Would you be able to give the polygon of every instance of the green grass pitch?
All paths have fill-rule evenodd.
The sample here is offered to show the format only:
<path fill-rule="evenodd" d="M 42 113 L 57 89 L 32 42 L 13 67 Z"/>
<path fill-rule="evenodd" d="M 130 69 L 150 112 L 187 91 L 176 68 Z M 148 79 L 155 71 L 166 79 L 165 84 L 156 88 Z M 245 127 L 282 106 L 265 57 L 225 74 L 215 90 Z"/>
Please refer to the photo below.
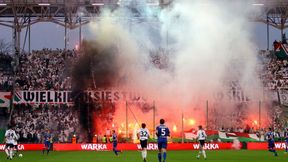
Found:
<path fill-rule="evenodd" d="M 24 151 L 26 152 L 19 152 L 23 154 L 23 158 L 17 157 L 11 160 L 6 160 L 6 156 L 4 152 L 1 152 L 0 159 L 2 161 L 8 161 L 31 162 L 142 162 L 141 153 L 137 151 L 126 151 L 121 154 L 117 158 L 112 151 L 107 152 L 79 151 L 56 152 L 56 151 L 51 152 L 48 156 L 43 154 L 39 151 Z M 227 151 L 206 151 L 207 155 L 207 160 L 205 160 L 201 157 L 198 161 L 196 158 L 198 151 L 168 151 L 167 158 L 167 162 L 187 162 L 196 161 L 226 162 L 276 162 L 288 162 L 288 154 L 284 154 L 284 151 L 278 151 L 279 156 L 274 158 L 273 153 L 266 151 L 258 151 L 238 150 L 240 151 L 232 150 Z M 148 151 L 147 162 L 158 162 L 157 155 L 157 151 Z"/>

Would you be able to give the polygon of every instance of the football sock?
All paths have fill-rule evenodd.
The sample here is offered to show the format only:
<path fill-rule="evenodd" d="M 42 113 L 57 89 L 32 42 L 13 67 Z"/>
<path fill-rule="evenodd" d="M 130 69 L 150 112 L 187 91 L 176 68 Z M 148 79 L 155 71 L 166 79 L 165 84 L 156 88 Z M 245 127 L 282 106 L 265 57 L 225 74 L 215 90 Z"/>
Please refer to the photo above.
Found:
<path fill-rule="evenodd" d="M 144 150 L 144 157 L 146 160 L 147 154 L 147 150 Z"/>
<path fill-rule="evenodd" d="M 202 150 L 202 155 L 203 153 L 204 158 L 206 158 L 206 154 L 205 150 Z"/>
<path fill-rule="evenodd" d="M 164 161 L 166 161 L 167 153 L 165 152 L 164 151 L 163 156 Z"/>
<path fill-rule="evenodd" d="M 142 151 L 142 157 L 144 160 L 145 157 L 145 153 L 143 149 Z"/>
<path fill-rule="evenodd" d="M 9 150 L 7 149 L 5 149 L 5 152 L 8 157 L 9 155 Z"/>
<path fill-rule="evenodd" d="M 162 158 L 162 157 L 161 153 L 158 153 L 158 158 L 159 162 L 161 162 Z"/>
<path fill-rule="evenodd" d="M 117 156 L 119 151 L 120 152 L 122 151 L 119 150 L 113 149 L 114 152 Z"/>
<path fill-rule="evenodd" d="M 11 148 L 10 153 L 10 158 L 14 157 L 13 156 L 13 150 Z"/>

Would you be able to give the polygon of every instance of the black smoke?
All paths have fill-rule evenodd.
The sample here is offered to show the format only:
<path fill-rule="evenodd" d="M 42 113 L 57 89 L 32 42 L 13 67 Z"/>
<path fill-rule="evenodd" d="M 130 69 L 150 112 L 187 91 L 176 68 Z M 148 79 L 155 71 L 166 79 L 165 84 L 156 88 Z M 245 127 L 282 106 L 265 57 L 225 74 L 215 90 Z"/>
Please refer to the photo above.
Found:
<path fill-rule="evenodd" d="M 77 61 L 73 66 L 72 71 L 72 85 L 75 107 L 79 113 L 79 120 L 87 141 L 87 142 L 91 142 L 94 134 L 96 134 L 104 127 L 109 128 L 113 119 L 115 111 L 115 104 L 110 101 L 95 101 L 92 96 L 88 96 L 86 92 L 87 90 L 104 89 L 110 89 L 116 87 L 120 87 L 127 84 L 126 82 L 129 78 L 129 73 L 125 74 L 122 73 L 123 66 L 126 64 L 125 60 L 121 61 L 119 50 L 116 44 L 102 46 L 100 42 L 94 41 L 83 41 L 80 54 L 79 55 Z M 143 112 L 147 112 L 151 110 L 152 106 L 148 104 L 143 104 L 138 106 Z M 165 60 L 163 63 L 164 69 L 168 69 L 166 66 L 167 62 L 164 58 L 160 60 Z M 153 63 L 153 59 L 151 56 L 151 63 Z M 103 121 L 108 124 L 103 125 Z M 101 121 L 100 125 L 97 121 Z"/>
<path fill-rule="evenodd" d="M 110 108 L 111 113 L 115 112 L 115 106 L 111 103 L 100 103 L 94 102 L 92 97 L 87 95 L 86 90 L 103 89 L 117 86 L 121 78 L 118 76 L 120 67 L 116 60 L 117 56 L 117 50 L 116 46 L 112 45 L 108 47 L 101 46 L 98 42 L 94 41 L 83 41 L 81 50 L 80 55 L 73 67 L 72 74 L 72 86 L 74 99 L 75 109 L 77 109 L 79 113 L 79 120 L 87 141 L 87 142 L 91 142 L 94 134 L 97 133 L 97 126 L 95 118 L 101 118 L 101 120 L 111 120 L 106 118 L 107 114 L 102 114 L 108 112 L 103 110 Z"/>

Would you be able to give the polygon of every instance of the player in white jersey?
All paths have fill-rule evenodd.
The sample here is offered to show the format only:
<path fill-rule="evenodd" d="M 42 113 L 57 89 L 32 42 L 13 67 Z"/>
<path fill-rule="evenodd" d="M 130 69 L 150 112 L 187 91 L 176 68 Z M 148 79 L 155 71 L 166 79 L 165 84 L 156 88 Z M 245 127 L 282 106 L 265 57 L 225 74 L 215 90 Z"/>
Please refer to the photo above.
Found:
<path fill-rule="evenodd" d="M 141 125 L 142 128 L 139 129 L 137 133 L 137 136 L 139 140 L 140 138 L 140 143 L 142 150 L 142 157 L 144 162 L 146 162 L 147 154 L 147 149 L 148 139 L 150 135 L 149 131 L 146 127 L 146 125 L 147 124 L 143 123 Z"/>
<path fill-rule="evenodd" d="M 205 141 L 207 136 L 201 125 L 197 127 L 199 128 L 199 129 L 197 133 L 197 138 L 199 142 L 199 152 L 197 156 L 196 155 L 197 159 L 199 159 L 201 154 L 203 154 L 204 159 L 206 159 L 206 153 L 204 149 L 204 147 Z"/>
<path fill-rule="evenodd" d="M 7 155 L 7 159 L 8 159 L 12 160 L 13 156 L 14 142 L 16 136 L 17 138 L 17 136 L 14 130 L 13 131 L 11 124 L 10 126 L 9 124 L 8 129 L 5 133 L 5 142 L 6 140 L 5 152 Z"/>

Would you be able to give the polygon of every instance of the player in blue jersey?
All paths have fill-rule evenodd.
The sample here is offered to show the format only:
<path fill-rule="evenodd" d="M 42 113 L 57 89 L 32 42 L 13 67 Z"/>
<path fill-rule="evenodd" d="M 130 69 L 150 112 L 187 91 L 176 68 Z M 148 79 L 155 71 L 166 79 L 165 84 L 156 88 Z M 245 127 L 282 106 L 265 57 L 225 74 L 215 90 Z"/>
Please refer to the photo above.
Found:
<path fill-rule="evenodd" d="M 118 153 L 122 151 L 118 150 L 117 149 L 118 141 L 116 132 L 115 131 L 114 129 L 112 132 L 112 137 L 113 147 L 113 151 L 117 157 L 118 156 L 120 155 Z"/>
<path fill-rule="evenodd" d="M 285 153 L 287 153 L 288 151 L 288 128 L 286 128 L 285 135 L 285 145 L 286 143 Z"/>
<path fill-rule="evenodd" d="M 43 155 L 45 153 L 45 149 L 47 151 L 47 155 L 48 155 L 50 150 L 52 138 L 52 135 L 51 135 L 49 130 L 48 129 L 46 133 L 44 133 L 44 147 L 42 151 Z"/>
<path fill-rule="evenodd" d="M 161 162 L 162 160 L 162 155 L 163 153 L 163 162 L 165 162 L 167 157 L 166 148 L 167 150 L 167 141 L 168 143 L 167 139 L 170 135 L 170 133 L 169 129 L 165 124 L 164 126 L 165 121 L 164 119 L 160 119 L 160 124 L 156 129 L 156 133 L 158 140 L 157 139 L 158 145 L 158 150 L 159 150 L 158 154 L 158 158 L 159 162 Z"/>
<path fill-rule="evenodd" d="M 266 135 L 268 144 L 268 149 L 269 151 L 274 153 L 274 156 L 278 156 L 278 155 L 275 148 L 274 133 L 272 132 L 272 128 L 269 128 L 269 130 Z"/>

